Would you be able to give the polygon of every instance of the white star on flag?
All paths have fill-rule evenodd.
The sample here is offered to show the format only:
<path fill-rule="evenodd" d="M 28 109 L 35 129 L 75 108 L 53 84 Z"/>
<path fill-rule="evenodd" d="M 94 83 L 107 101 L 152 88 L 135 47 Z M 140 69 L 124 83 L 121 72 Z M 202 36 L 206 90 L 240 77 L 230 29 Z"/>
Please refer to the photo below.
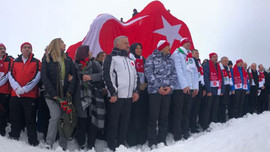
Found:
<path fill-rule="evenodd" d="M 171 26 L 166 19 L 162 16 L 163 25 L 164 27 L 160 29 L 154 31 L 154 33 L 158 33 L 158 34 L 166 36 L 167 41 L 171 44 L 169 45 L 172 46 L 174 41 L 174 40 L 178 40 L 181 41 L 182 37 L 179 33 L 180 27 L 181 29 L 181 24 L 176 24 L 178 25 Z"/>

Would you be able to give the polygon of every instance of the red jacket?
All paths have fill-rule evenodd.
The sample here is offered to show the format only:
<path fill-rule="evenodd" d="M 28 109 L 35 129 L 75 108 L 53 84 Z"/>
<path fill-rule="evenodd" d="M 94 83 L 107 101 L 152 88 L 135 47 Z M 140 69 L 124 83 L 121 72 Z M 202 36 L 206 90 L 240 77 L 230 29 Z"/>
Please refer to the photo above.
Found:
<path fill-rule="evenodd" d="M 13 65 L 11 69 L 11 72 L 9 80 L 12 87 L 12 91 L 11 96 L 13 97 L 17 96 L 14 90 L 15 90 L 19 87 L 21 87 L 24 89 L 25 93 L 21 95 L 20 96 L 20 97 L 24 97 L 37 98 L 38 94 L 38 89 L 37 85 L 40 80 L 40 76 L 41 64 L 39 60 L 33 57 L 33 54 L 31 54 L 27 61 L 24 63 L 22 59 L 22 55 L 21 55 L 17 58 L 14 60 Z"/>
<path fill-rule="evenodd" d="M 0 94 L 11 94 L 11 92 L 12 90 L 10 85 L 8 81 L 9 72 L 13 63 L 13 59 L 10 55 L 9 57 L 7 54 L 3 56 L 4 68 L 4 74 L 0 79 Z"/>

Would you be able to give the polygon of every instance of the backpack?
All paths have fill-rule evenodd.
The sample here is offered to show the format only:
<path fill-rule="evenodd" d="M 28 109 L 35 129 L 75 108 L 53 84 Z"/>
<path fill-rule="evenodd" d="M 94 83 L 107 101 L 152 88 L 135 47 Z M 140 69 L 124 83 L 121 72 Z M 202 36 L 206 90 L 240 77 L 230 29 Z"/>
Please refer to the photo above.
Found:
<path fill-rule="evenodd" d="M 61 108 L 61 116 L 59 120 L 58 119 L 58 124 L 59 136 L 64 138 L 69 141 L 73 140 L 77 132 L 77 123 L 78 119 L 76 114 L 75 109 L 71 101 L 72 101 L 71 98 L 67 98 L 67 104 L 65 106 L 66 110 L 63 110 L 62 105 Z M 60 103 L 61 105 L 61 102 Z"/>

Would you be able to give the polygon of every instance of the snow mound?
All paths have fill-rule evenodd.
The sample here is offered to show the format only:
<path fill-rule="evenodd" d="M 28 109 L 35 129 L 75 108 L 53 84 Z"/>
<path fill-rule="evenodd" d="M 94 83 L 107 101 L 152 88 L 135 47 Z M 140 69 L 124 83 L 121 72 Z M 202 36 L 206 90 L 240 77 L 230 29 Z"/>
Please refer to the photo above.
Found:
<path fill-rule="evenodd" d="M 270 112 L 265 112 L 259 115 L 255 114 L 251 115 L 250 113 L 242 118 L 236 119 L 232 119 L 227 122 L 223 124 L 219 123 L 212 123 L 208 131 L 194 134 L 187 140 L 183 140 L 176 142 L 173 141 L 172 135 L 167 136 L 168 147 L 163 144 L 159 144 L 156 149 L 151 149 L 146 145 L 132 147 L 126 148 L 128 147 L 121 146 L 116 149 L 116 152 L 145 152 L 149 151 L 154 152 L 270 152 Z M 44 149 L 44 141 L 41 134 L 39 134 L 39 138 L 41 143 L 36 147 L 29 146 L 27 142 L 26 132 L 23 132 L 21 135 L 20 141 L 11 140 L 6 137 L 0 137 L 0 152 L 20 152 L 24 151 L 31 152 L 48 152 L 52 151 L 57 152 L 62 152 L 62 150 L 57 143 L 54 145 L 53 150 Z M 103 151 L 109 151 L 106 147 L 106 142 L 97 140 L 96 145 L 96 149 L 98 152 Z M 75 152 L 81 152 L 77 148 L 76 141 L 70 141 L 68 147 L 68 152 L 74 151 Z M 96 150 L 88 150 L 88 152 L 93 152 Z M 11 130 L 7 127 L 7 131 Z"/>

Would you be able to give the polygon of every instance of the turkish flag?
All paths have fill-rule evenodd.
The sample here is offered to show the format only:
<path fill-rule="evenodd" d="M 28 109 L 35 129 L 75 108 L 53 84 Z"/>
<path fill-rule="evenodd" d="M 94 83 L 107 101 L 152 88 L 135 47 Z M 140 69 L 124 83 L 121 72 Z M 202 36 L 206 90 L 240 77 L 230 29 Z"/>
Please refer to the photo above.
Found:
<path fill-rule="evenodd" d="M 180 39 L 187 37 L 192 41 L 192 39 L 188 28 L 186 24 L 169 13 L 165 8 L 161 2 L 157 1 L 153 1 L 146 6 L 143 10 L 125 23 L 122 23 L 114 17 L 112 15 L 106 14 L 99 15 L 93 22 L 90 27 L 90 29 L 84 40 L 68 48 L 67 52 L 68 52 L 70 57 L 74 58 L 75 52 L 79 44 L 85 45 L 89 45 L 91 51 L 94 57 L 101 51 L 103 51 L 109 55 L 113 48 L 113 42 L 116 37 L 123 35 L 127 36 L 129 40 L 130 45 L 136 42 L 141 43 L 143 49 L 142 54 L 146 59 L 157 47 L 157 43 L 161 40 L 167 40 L 171 45 L 171 52 L 173 52 L 176 48 L 180 47 Z M 191 43 L 191 49 L 194 49 L 193 43 Z"/>
<path fill-rule="evenodd" d="M 136 59 L 135 62 L 136 66 L 135 67 L 137 72 L 145 73 L 144 72 L 144 66 L 143 59 Z"/>

